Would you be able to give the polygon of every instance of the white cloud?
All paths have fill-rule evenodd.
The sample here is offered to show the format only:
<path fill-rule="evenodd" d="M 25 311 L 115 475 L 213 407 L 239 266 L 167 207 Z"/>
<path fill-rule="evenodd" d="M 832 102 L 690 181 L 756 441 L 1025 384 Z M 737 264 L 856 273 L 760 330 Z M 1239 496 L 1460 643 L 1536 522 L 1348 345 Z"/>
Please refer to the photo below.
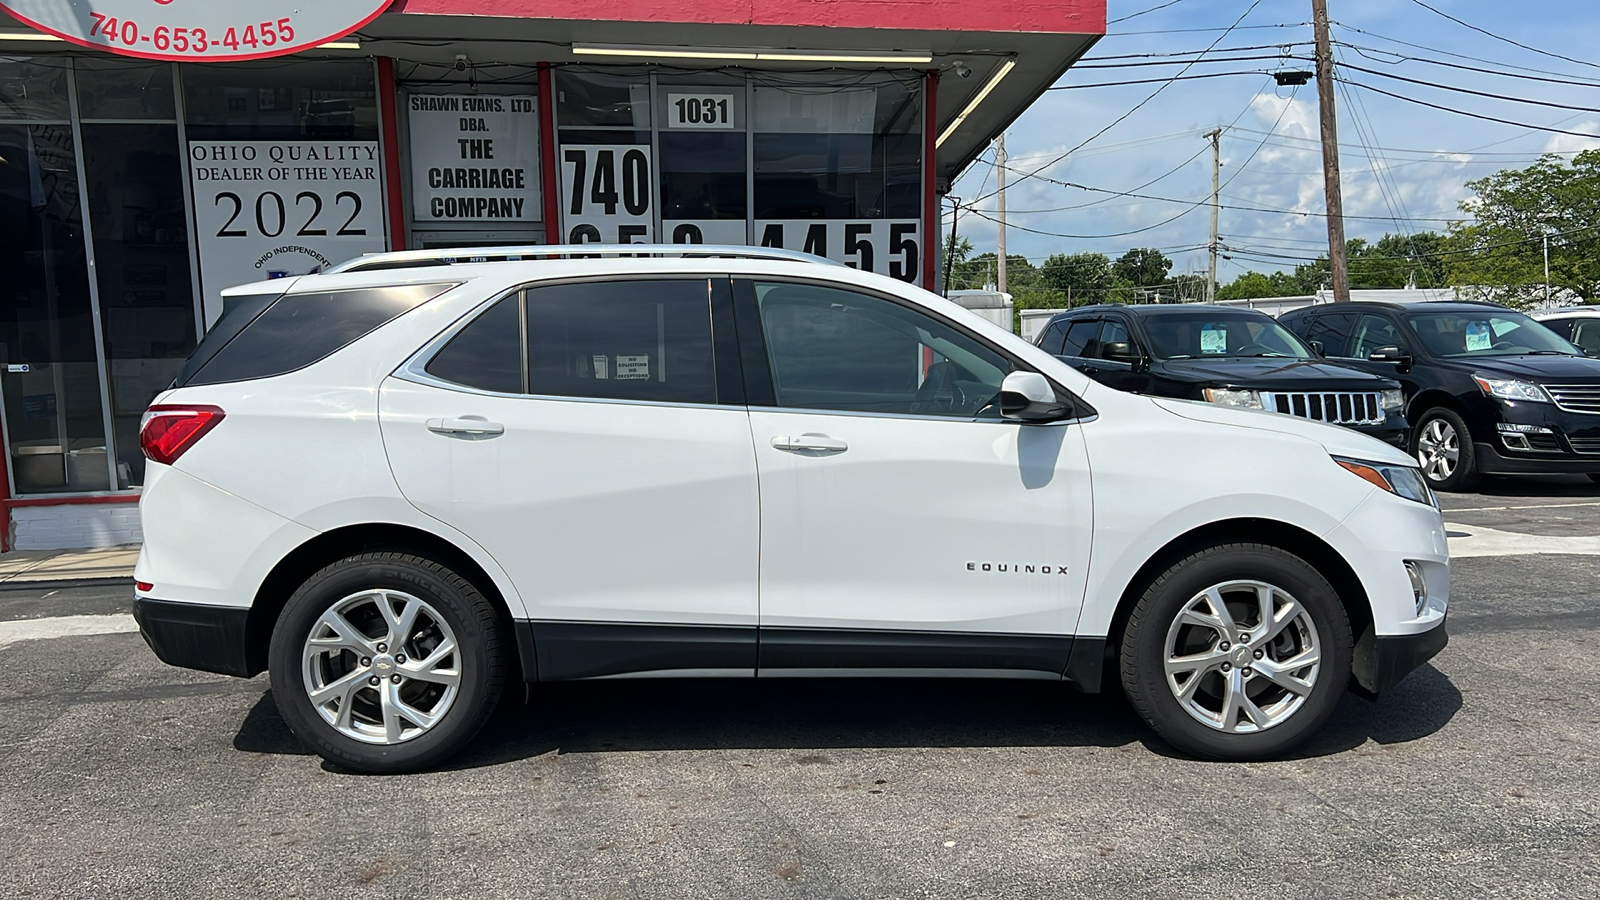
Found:
<path fill-rule="evenodd" d="M 1571 134 L 1551 134 L 1544 146 L 1544 153 L 1572 153 L 1600 148 L 1600 137 L 1582 137 Z M 1563 125 L 1563 130 L 1600 135 L 1600 121 L 1587 120 L 1580 123 Z"/>

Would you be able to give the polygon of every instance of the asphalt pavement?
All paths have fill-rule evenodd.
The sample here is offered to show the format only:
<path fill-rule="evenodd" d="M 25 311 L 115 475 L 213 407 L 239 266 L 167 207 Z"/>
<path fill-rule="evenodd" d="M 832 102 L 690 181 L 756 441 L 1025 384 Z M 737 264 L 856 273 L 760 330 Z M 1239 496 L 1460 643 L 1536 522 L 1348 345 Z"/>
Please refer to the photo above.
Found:
<path fill-rule="evenodd" d="M 1057 685 L 1006 681 L 623 681 L 537 686 L 504 709 L 470 750 L 444 770 L 386 779 L 342 772 L 303 750 L 277 715 L 264 677 L 245 681 L 164 667 L 133 633 L 115 633 L 131 604 L 121 581 L 0 584 L 0 897 L 685 898 L 935 897 L 1600 898 L 1600 670 L 1593 664 L 1600 634 L 1600 555 L 1549 552 L 1550 541 L 1600 536 L 1600 488 L 1584 479 L 1506 479 L 1443 501 L 1457 541 L 1484 550 L 1455 562 L 1450 647 L 1376 703 L 1347 696 L 1326 731 L 1292 760 L 1256 764 L 1215 764 L 1180 757 L 1145 731 L 1117 692 L 1089 698 Z"/>

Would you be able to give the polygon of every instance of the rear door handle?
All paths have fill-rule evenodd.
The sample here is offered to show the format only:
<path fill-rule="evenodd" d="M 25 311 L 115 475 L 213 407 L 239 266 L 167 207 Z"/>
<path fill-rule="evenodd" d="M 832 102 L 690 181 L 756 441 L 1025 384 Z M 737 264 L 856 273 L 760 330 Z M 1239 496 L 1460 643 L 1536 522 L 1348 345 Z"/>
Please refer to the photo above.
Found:
<path fill-rule="evenodd" d="M 429 430 L 435 433 L 447 435 L 489 437 L 504 434 L 504 426 L 498 423 L 493 423 L 478 417 L 462 417 L 460 418 L 437 418 L 427 420 L 426 424 Z"/>
<path fill-rule="evenodd" d="M 772 438 L 771 445 L 777 449 L 791 451 L 801 451 L 805 450 L 831 452 L 843 452 L 849 448 L 845 441 L 832 438 L 826 435 L 809 433 L 797 436 L 776 436 Z"/>

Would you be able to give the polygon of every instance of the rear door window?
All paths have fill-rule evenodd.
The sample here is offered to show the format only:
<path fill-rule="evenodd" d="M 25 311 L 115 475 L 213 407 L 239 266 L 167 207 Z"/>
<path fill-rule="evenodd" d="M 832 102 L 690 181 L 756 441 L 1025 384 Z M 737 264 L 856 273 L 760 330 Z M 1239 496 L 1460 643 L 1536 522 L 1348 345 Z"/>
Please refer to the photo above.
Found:
<path fill-rule="evenodd" d="M 704 404 L 717 403 L 710 298 L 710 279 L 615 280 L 540 286 L 525 291 L 528 374 L 528 392 L 535 395 Z"/>
<path fill-rule="evenodd" d="M 179 374 L 174 386 L 218 384 L 264 378 L 285 374 L 318 362 L 395 318 L 448 291 L 455 284 L 414 284 L 284 295 L 271 302 L 252 316 L 249 308 L 232 309 L 204 339 Z"/>
<path fill-rule="evenodd" d="M 1348 357 L 1352 355 L 1347 352 L 1351 334 L 1356 318 L 1355 314 L 1337 313 L 1316 315 L 1310 319 L 1309 324 L 1291 329 L 1307 341 L 1317 341 L 1322 344 L 1324 355 L 1331 357 Z"/>
<path fill-rule="evenodd" d="M 1038 342 L 1038 347 L 1053 355 L 1059 355 L 1062 349 L 1066 323 L 1056 322 L 1050 325 L 1041 336 Z"/>

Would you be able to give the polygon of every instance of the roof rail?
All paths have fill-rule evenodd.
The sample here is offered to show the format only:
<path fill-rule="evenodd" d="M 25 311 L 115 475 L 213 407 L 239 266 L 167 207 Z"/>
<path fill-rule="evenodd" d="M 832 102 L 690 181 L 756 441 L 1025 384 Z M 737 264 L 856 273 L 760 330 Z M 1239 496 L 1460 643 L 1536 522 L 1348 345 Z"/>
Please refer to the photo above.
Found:
<path fill-rule="evenodd" d="M 462 247 L 367 254 L 326 269 L 325 274 L 482 262 L 494 262 L 567 257 L 571 258 L 664 256 L 688 258 L 740 258 L 794 261 L 839 266 L 845 264 L 807 253 L 774 248 L 724 245 L 689 244 L 575 244 L 571 245 L 549 245 Z"/>

